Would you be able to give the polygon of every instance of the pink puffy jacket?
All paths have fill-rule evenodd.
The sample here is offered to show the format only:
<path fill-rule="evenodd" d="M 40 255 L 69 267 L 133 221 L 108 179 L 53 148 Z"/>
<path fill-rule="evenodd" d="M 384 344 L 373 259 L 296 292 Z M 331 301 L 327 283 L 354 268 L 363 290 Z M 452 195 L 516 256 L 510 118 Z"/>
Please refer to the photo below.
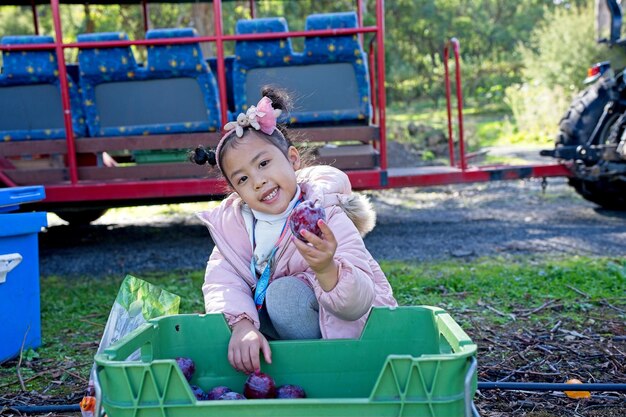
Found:
<path fill-rule="evenodd" d="M 320 327 L 323 338 L 358 338 L 364 326 L 371 306 L 397 306 L 391 287 L 380 267 L 365 247 L 362 236 L 373 228 L 375 223 L 375 214 L 366 198 L 352 192 L 349 180 L 345 173 L 329 166 L 314 166 L 297 171 L 298 182 L 306 200 L 319 200 L 325 209 L 327 221 L 338 242 L 335 259 L 340 264 L 338 284 L 328 293 L 321 289 L 313 272 L 290 239 L 284 239 L 278 250 L 272 279 L 288 276 L 296 276 L 308 283 L 313 289 L 319 302 Z M 234 193 L 225 200 L 214 210 L 198 213 L 198 217 L 207 225 L 215 245 L 207 266 L 203 288 L 206 313 L 222 312 L 230 324 L 245 314 L 259 327 L 259 320 L 253 297 L 256 281 L 251 276 L 249 265 L 253 252 L 241 210 L 242 200 Z"/>

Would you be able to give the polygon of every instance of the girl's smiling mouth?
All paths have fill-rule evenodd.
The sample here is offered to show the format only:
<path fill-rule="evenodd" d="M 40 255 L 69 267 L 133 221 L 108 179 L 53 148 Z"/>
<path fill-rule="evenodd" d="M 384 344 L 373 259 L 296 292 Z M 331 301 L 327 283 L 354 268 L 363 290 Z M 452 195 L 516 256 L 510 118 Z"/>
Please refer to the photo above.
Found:
<path fill-rule="evenodd" d="M 270 202 L 277 196 L 278 192 L 278 186 L 271 191 L 262 197 L 261 201 L 266 202 Z"/>

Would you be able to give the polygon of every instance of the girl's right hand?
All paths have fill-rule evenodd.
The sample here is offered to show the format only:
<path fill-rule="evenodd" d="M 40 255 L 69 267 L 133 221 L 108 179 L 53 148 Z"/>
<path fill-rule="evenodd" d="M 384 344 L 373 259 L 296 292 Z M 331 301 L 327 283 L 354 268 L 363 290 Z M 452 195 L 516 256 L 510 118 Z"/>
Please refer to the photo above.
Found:
<path fill-rule="evenodd" d="M 247 373 L 251 373 L 260 369 L 260 351 L 263 351 L 264 356 L 266 363 L 271 363 L 271 352 L 268 341 L 256 327 L 248 319 L 243 319 L 235 324 L 233 327 L 228 349 L 228 360 L 233 367 L 238 370 Z"/>

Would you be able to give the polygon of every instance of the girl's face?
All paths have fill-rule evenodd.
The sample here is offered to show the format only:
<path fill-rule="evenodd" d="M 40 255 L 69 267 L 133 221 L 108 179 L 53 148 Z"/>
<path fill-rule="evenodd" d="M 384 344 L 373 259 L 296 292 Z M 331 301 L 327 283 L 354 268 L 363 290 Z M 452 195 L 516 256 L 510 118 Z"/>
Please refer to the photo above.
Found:
<path fill-rule="evenodd" d="M 296 148 L 292 146 L 288 150 L 286 155 L 278 148 L 269 142 L 259 137 L 256 132 L 251 131 L 235 144 L 227 149 L 222 161 L 223 172 L 235 191 L 251 209 L 268 214 L 279 214 L 285 211 L 295 194 L 297 187 L 295 172 L 300 166 L 300 157 Z"/>

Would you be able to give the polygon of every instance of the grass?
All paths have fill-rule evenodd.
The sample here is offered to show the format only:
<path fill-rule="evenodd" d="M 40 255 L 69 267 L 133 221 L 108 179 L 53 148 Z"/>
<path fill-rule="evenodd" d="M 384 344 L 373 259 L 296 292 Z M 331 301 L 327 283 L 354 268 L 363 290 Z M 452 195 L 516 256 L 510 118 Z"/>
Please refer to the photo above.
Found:
<path fill-rule="evenodd" d="M 534 309 L 549 301 L 558 301 L 567 306 L 558 314 L 577 323 L 582 319 L 580 312 L 602 302 L 624 304 L 623 295 L 626 291 L 626 262 L 622 260 L 574 257 L 557 261 L 536 260 L 521 258 L 516 262 L 495 258 L 482 259 L 469 263 L 459 261 L 455 262 L 411 264 L 384 261 L 381 266 L 390 279 L 399 303 L 405 305 L 416 305 L 423 304 L 436 305 L 458 314 L 461 321 L 464 312 L 482 305 L 488 305 L 505 314 L 513 314 L 521 309 Z M 510 319 L 484 310 L 481 315 L 486 314 L 487 323 L 501 323 Z M 553 313 L 549 308 L 532 316 L 531 320 L 541 320 Z"/>
<path fill-rule="evenodd" d="M 472 319 L 478 319 L 485 325 L 501 325 L 513 320 L 509 315 L 534 309 L 549 301 L 558 301 L 563 307 L 556 312 L 550 309 L 545 309 L 527 318 L 532 321 L 541 321 L 554 314 L 573 323 L 581 323 L 583 312 L 607 302 L 623 310 L 626 306 L 623 296 L 626 291 L 626 261 L 617 259 L 573 257 L 567 259 L 553 260 L 521 258 L 515 259 L 484 258 L 471 262 L 461 260 L 429 263 L 382 262 L 381 266 L 389 278 L 399 303 L 403 305 L 433 305 L 443 307 L 464 327 Z M 111 308 L 123 277 L 113 277 L 105 279 L 70 279 L 59 277 L 46 277 L 41 280 L 42 328 L 44 345 L 35 351 L 24 352 L 21 372 L 27 391 L 36 391 L 57 398 L 63 398 L 80 393 L 85 386 L 91 364 Z M 203 270 L 194 272 L 149 274 L 139 277 L 181 296 L 180 313 L 194 313 L 203 311 L 201 289 Z M 0 391 L 7 395 L 20 393 L 15 359 L 0 366 Z M 610 310 L 617 316 L 617 310 Z"/>
<path fill-rule="evenodd" d="M 533 145 L 551 146 L 553 142 L 553 137 L 521 130 L 516 126 L 508 107 L 501 104 L 480 105 L 471 103 L 463 108 L 464 135 L 468 151 L 472 152 L 487 147 L 500 146 Z M 430 129 L 444 133 L 446 138 L 448 133 L 447 110 L 443 101 L 436 108 L 432 102 L 416 102 L 418 103 L 392 105 L 388 106 L 387 116 L 388 134 L 389 139 L 404 143 L 409 143 L 424 147 L 424 138 L 419 135 L 411 135 L 408 131 L 409 124 L 426 126 Z M 453 107 L 451 116 L 453 124 L 453 133 L 458 139 L 457 107 Z M 555 121 L 554 133 L 558 130 L 558 121 Z"/>

